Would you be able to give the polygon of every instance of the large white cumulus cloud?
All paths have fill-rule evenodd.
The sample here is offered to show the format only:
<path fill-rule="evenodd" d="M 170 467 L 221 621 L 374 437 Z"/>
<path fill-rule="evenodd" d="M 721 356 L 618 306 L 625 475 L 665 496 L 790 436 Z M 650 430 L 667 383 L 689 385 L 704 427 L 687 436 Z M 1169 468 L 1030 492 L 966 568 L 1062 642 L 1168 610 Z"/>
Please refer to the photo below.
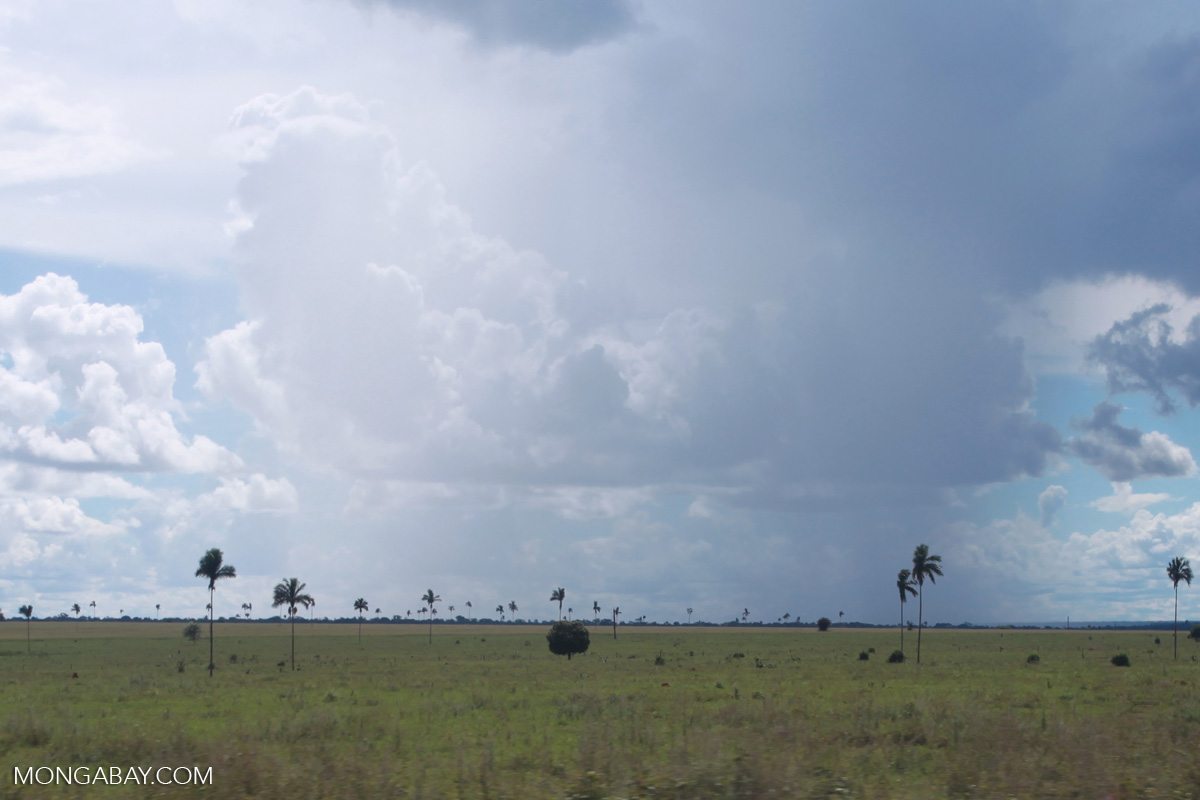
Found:
<path fill-rule="evenodd" d="M 91 303 L 71 278 L 50 274 L 35 279 L 14 295 L 0 296 L 0 389 L 0 454 L 21 461 L 72 469 L 192 472 L 221 472 L 241 466 L 238 457 L 203 435 L 187 437 L 176 428 L 175 418 L 182 410 L 172 393 L 176 370 L 158 342 L 141 342 L 142 320 L 132 307 Z"/>
<path fill-rule="evenodd" d="M 832 481 L 847 497 L 886 484 L 915 484 L 927 488 L 1039 473 L 1060 444 L 1054 429 L 1035 423 L 1026 407 L 1033 390 L 1017 344 L 993 334 L 994 321 L 974 289 L 941 269 L 905 271 L 902 264 L 845 263 L 803 274 L 777 263 L 738 265 L 759 275 L 764 295 L 747 305 L 675 305 L 668 295 L 638 305 L 662 310 L 657 319 L 573 313 L 587 304 L 586 278 L 477 230 L 468 214 L 451 202 L 430 165 L 402 163 L 391 135 L 352 97 L 323 95 L 307 87 L 285 96 L 261 96 L 237 110 L 227 142 L 242 149 L 245 172 L 236 199 L 242 226 L 235 261 L 247 320 L 208 339 L 196 383 L 211 398 L 226 398 L 248 412 L 288 450 L 363 478 L 532 484 L 722 485 L 752 501 L 791 502 L 813 480 Z"/>

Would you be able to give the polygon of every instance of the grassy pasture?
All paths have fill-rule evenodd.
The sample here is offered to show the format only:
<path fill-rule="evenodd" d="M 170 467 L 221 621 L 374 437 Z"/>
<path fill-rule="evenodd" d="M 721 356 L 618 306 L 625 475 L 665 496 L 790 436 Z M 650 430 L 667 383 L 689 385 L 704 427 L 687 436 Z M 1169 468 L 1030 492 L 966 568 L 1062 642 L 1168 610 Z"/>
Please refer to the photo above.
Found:
<path fill-rule="evenodd" d="M 208 643 L 183 641 L 180 623 L 34 622 L 32 653 L 27 655 L 24 623 L 0 624 L 0 797 L 384 798 L 672 798 L 1200 798 L 1200 676 L 1200 646 L 1181 639 L 1179 662 L 1172 662 L 1170 634 L 1142 632 L 925 631 L 923 665 L 885 663 L 899 639 L 895 630 L 623 628 L 614 642 L 610 627 L 592 628 L 592 649 L 570 661 L 549 654 L 542 626 L 435 626 L 433 645 L 426 643 L 427 627 L 364 624 L 361 647 L 355 625 L 297 624 L 297 672 L 288 666 L 289 627 L 275 624 L 218 623 L 215 678 L 207 676 Z M 44 766 L 212 766 L 214 787 L 73 786 L 15 787 L 12 767 Z M 1130 655 L 1132 668 L 1113 668 L 1108 660 L 1119 651 Z M 911 657 L 916 636 L 905 636 Z"/>

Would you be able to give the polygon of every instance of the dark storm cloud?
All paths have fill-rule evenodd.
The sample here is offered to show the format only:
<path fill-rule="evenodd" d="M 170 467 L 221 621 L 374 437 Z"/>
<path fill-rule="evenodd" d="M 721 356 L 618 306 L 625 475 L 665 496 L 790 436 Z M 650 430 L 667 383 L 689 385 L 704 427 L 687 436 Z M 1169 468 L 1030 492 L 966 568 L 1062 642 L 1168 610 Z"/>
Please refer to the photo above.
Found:
<path fill-rule="evenodd" d="M 635 23 L 634 5 L 627 0 L 597 0 L 593 2 L 564 2 L 550 0 L 375 0 L 383 5 L 401 11 L 414 12 L 452 24 L 465 30 L 481 45 L 486 47 L 527 46 L 554 52 L 567 52 L 587 45 L 600 43 L 617 37 L 631 29 Z"/>
<path fill-rule="evenodd" d="M 1173 413 L 1177 406 L 1171 396 L 1172 391 L 1180 393 L 1192 408 L 1200 402 L 1200 317 L 1192 318 L 1182 342 L 1172 341 L 1173 328 L 1166 318 L 1171 309 L 1167 304 L 1157 304 L 1113 325 L 1107 332 L 1093 340 L 1089 348 L 1089 358 L 1106 369 L 1109 393 L 1144 391 L 1156 399 L 1161 413 Z"/>
<path fill-rule="evenodd" d="M 1091 418 L 1073 421 L 1072 425 L 1084 435 L 1067 441 L 1067 450 L 1091 465 L 1110 481 L 1123 482 L 1153 477 L 1182 477 L 1195 473 L 1196 465 L 1188 449 L 1173 442 L 1163 434 L 1156 432 L 1146 433 L 1135 427 L 1125 427 L 1117 420 L 1123 409 L 1110 401 L 1096 405 Z"/>

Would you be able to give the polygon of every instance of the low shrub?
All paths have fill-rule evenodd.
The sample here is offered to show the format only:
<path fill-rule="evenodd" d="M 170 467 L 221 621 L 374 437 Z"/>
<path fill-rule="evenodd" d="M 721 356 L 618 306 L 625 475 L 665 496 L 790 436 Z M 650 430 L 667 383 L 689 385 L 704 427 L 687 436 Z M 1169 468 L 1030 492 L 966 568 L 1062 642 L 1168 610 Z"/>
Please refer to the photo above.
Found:
<path fill-rule="evenodd" d="M 858 657 L 858 660 L 865 661 L 869 660 L 870 654 L 866 651 L 861 651 Z"/>
<path fill-rule="evenodd" d="M 1111 661 L 1112 665 L 1120 667 L 1130 667 L 1131 663 L 1127 654 L 1122 653 L 1112 657 Z"/>
<path fill-rule="evenodd" d="M 905 660 L 905 656 L 902 650 L 897 649 L 892 652 L 888 658 L 888 663 L 903 663 Z"/>
<path fill-rule="evenodd" d="M 1029 655 L 1026 660 L 1026 664 L 1035 664 L 1040 663 L 1040 656 L 1036 653 Z"/>
<path fill-rule="evenodd" d="M 826 617 L 821 617 L 817 623 L 818 630 L 823 632 L 828 630 L 831 624 L 831 620 Z"/>

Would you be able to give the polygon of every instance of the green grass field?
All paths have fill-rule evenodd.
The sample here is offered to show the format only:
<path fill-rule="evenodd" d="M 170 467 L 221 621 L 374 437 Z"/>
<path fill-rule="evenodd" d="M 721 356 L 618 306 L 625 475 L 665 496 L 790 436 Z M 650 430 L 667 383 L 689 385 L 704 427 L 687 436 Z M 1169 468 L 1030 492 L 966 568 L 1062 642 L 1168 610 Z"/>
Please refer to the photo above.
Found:
<path fill-rule="evenodd" d="M 215 678 L 207 676 L 208 642 L 186 643 L 178 623 L 34 623 L 29 654 L 24 623 L 0 624 L 0 797 L 440 798 L 942 798 L 1200 798 L 1200 654 L 1200 646 L 1180 637 L 1180 661 L 1172 662 L 1170 634 L 1115 632 L 926 631 L 921 666 L 914 664 L 915 634 L 906 634 L 907 664 L 885 663 L 899 642 L 896 630 L 623 628 L 614 642 L 610 627 L 592 628 L 592 650 L 570 661 L 548 653 L 544 627 L 440 626 L 430 646 L 422 626 L 364 625 L 361 647 L 354 625 L 297 625 L 297 672 L 289 668 L 288 627 L 274 624 L 217 624 Z M 14 786 L 13 767 L 212 766 L 212 786 Z M 1121 651 L 1133 660 L 1130 668 L 1113 667 L 1108 660 Z"/>

